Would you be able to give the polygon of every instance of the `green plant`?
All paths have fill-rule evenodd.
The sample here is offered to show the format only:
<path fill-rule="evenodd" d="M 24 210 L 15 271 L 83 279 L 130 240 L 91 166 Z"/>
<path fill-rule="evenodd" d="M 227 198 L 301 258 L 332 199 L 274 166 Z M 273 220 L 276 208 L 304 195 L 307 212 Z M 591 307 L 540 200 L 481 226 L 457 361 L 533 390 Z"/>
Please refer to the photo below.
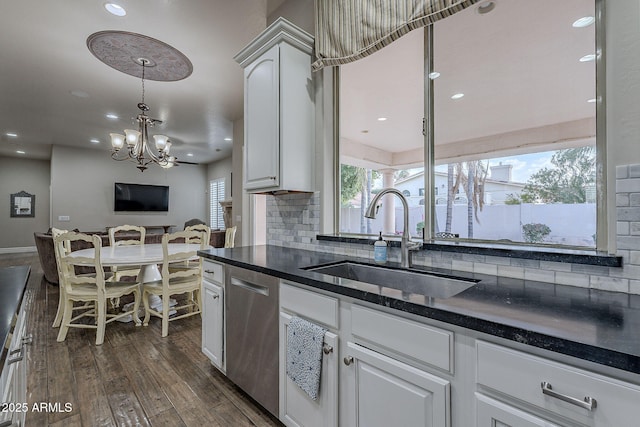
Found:
<path fill-rule="evenodd" d="M 551 230 L 546 224 L 534 223 L 523 224 L 522 228 L 525 241 L 531 243 L 536 243 L 541 242 L 550 234 Z"/>

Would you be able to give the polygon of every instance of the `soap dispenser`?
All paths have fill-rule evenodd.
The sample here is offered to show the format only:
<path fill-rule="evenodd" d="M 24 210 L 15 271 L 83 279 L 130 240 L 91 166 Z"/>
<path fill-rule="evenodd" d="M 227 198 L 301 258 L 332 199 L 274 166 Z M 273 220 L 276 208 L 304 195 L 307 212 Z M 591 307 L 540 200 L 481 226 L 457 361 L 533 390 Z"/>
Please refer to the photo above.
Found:
<path fill-rule="evenodd" d="M 377 263 L 387 263 L 387 241 L 383 240 L 381 232 L 380 232 L 378 240 L 374 244 L 374 261 Z"/>

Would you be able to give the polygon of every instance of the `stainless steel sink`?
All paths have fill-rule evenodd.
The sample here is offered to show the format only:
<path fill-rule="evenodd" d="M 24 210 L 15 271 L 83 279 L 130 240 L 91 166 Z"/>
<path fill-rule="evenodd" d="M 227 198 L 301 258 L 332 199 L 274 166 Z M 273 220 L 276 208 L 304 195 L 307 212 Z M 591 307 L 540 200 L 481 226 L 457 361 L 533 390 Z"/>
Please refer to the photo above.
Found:
<path fill-rule="evenodd" d="M 450 276 L 416 270 L 397 269 L 373 265 L 363 264 L 347 261 L 304 268 L 306 270 L 333 276 L 400 290 L 404 292 L 417 294 L 444 299 L 449 298 L 475 285 L 478 280 Z"/>

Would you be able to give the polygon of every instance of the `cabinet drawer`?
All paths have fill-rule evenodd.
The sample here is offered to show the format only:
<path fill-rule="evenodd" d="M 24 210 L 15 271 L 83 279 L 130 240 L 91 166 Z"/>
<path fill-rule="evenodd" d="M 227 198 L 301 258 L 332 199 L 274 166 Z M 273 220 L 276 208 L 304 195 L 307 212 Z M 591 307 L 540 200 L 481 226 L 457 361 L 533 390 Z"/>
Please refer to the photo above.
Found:
<path fill-rule="evenodd" d="M 491 388 L 508 396 L 525 402 L 563 417 L 591 426 L 626 426 L 636 425 L 640 415 L 640 387 L 563 364 L 493 344 L 477 341 L 477 384 Z M 584 408 L 586 396 L 594 399 L 593 409 Z M 550 384 L 551 390 L 543 394 L 542 382 Z"/>
<path fill-rule="evenodd" d="M 224 265 L 216 262 L 205 260 L 203 264 L 203 277 L 208 281 L 222 285 L 224 284 Z"/>
<path fill-rule="evenodd" d="M 282 308 L 301 315 L 309 320 L 321 323 L 332 328 L 338 329 L 338 299 L 330 297 L 294 286 L 282 282 L 280 288 L 280 303 Z"/>
<path fill-rule="evenodd" d="M 420 362 L 433 366 L 448 372 L 452 372 L 453 368 L 452 358 L 454 337 L 452 332 L 369 309 L 364 308 L 354 305 L 351 310 L 352 316 L 352 332 L 353 336 L 387 348 L 396 353 L 405 355 Z"/>

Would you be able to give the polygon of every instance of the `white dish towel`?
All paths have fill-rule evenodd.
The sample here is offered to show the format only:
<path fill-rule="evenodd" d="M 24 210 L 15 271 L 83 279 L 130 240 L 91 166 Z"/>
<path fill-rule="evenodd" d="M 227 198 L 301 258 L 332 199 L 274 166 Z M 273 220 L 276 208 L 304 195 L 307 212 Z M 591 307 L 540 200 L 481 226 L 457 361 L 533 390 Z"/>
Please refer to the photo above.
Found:
<path fill-rule="evenodd" d="M 312 323 L 301 318 L 293 316 L 290 321 L 287 330 L 287 352 L 286 371 L 289 378 L 294 382 L 314 400 L 317 400 L 319 394 L 323 349 L 323 341 L 326 329 Z"/>

